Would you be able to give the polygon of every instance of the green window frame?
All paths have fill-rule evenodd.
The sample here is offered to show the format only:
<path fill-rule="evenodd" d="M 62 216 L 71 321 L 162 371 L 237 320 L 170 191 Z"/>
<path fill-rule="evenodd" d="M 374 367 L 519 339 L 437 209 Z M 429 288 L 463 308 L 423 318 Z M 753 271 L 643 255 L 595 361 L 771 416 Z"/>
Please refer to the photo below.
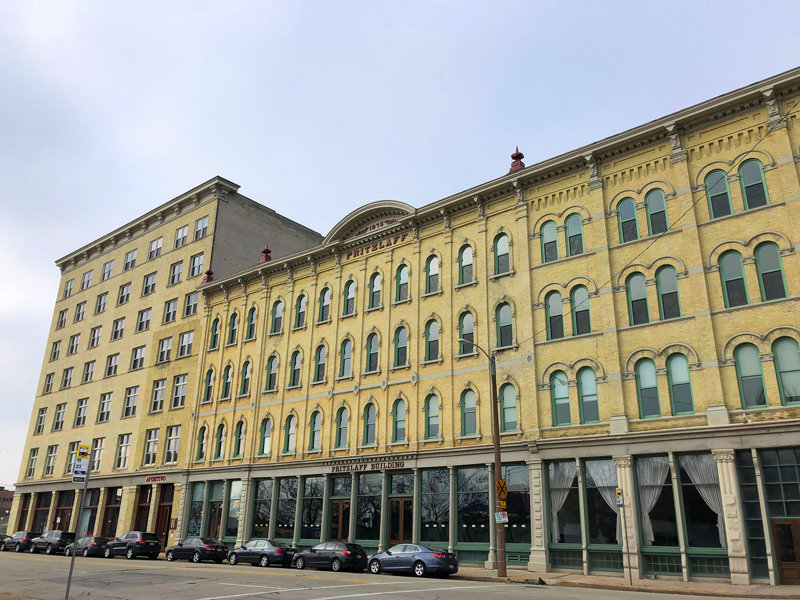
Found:
<path fill-rule="evenodd" d="M 352 349 L 353 345 L 351 339 L 346 339 L 342 341 L 340 348 L 340 362 L 339 377 L 349 377 L 352 373 Z"/>
<path fill-rule="evenodd" d="M 305 327 L 306 314 L 307 308 L 307 298 L 305 294 L 298 295 L 295 305 L 295 319 L 294 328 L 296 329 Z"/>
<path fill-rule="evenodd" d="M 589 296 L 588 287 L 579 285 L 572 288 L 570 292 L 570 308 L 572 324 L 573 336 L 576 336 L 591 333 L 591 321 Z"/>
<path fill-rule="evenodd" d="M 654 361 L 648 358 L 642 358 L 637 361 L 634 367 L 637 392 L 637 396 L 639 404 L 640 418 L 656 418 L 661 416 L 658 386 L 656 369 Z"/>
<path fill-rule="evenodd" d="M 319 296 L 319 301 L 318 322 L 327 322 L 330 318 L 331 290 L 326 286 L 321 292 Z"/>
<path fill-rule="evenodd" d="M 582 217 L 577 213 L 572 213 L 566 218 L 565 223 L 566 248 L 568 256 L 576 256 L 584 253 L 585 248 L 583 240 Z"/>
<path fill-rule="evenodd" d="M 517 390 L 512 384 L 506 383 L 501 386 L 499 393 L 500 428 L 501 432 L 510 432 L 517 431 L 518 424 L 517 405 Z"/>
<path fill-rule="evenodd" d="M 763 164 L 757 159 L 753 158 L 745 161 L 741 164 L 738 170 L 745 211 L 769 204 L 769 197 L 763 169 Z"/>
<path fill-rule="evenodd" d="M 395 302 L 407 301 L 409 297 L 409 266 L 402 264 L 396 269 L 395 282 L 395 287 L 396 291 L 395 296 Z"/>
<path fill-rule="evenodd" d="M 681 317 L 681 311 L 676 269 L 673 266 L 667 265 L 660 268 L 656 271 L 656 282 L 660 319 L 665 320 Z"/>
<path fill-rule="evenodd" d="M 248 360 L 243 364 L 241 372 L 241 376 L 240 395 L 242 396 L 250 394 L 250 387 L 252 372 L 252 363 Z"/>
<path fill-rule="evenodd" d="M 430 319 L 425 326 L 425 362 L 438 360 L 440 356 L 439 349 L 439 323 L 434 319 Z"/>
<path fill-rule="evenodd" d="M 406 329 L 404 326 L 400 326 L 395 330 L 394 339 L 394 360 L 393 365 L 395 368 L 409 365 L 408 364 L 408 334 Z"/>
<path fill-rule="evenodd" d="M 197 450 L 195 460 L 197 461 L 201 461 L 205 460 L 206 443 L 207 427 L 204 425 L 199 428 L 197 439 Z"/>
<path fill-rule="evenodd" d="M 335 447 L 338 448 L 342 448 L 346 447 L 348 434 L 349 410 L 345 407 L 340 407 L 336 416 L 336 424 Z"/>
<path fill-rule="evenodd" d="M 327 355 L 327 349 L 324 344 L 320 344 L 317 348 L 315 352 L 314 382 L 321 382 L 325 381 L 325 374 Z"/>
<path fill-rule="evenodd" d="M 459 342 L 459 355 L 466 355 L 474 353 L 476 351 L 474 345 L 474 315 L 469 311 L 464 311 L 459 317 L 459 340 L 463 339 L 470 343 Z"/>
<path fill-rule="evenodd" d="M 474 254 L 472 246 L 468 244 L 464 244 L 460 249 L 458 255 L 459 275 L 457 284 L 462 285 L 473 282 L 474 278 L 473 267 L 473 260 Z"/>
<path fill-rule="evenodd" d="M 222 384 L 220 399 L 228 399 L 230 398 L 232 378 L 232 368 L 229 364 L 223 371 Z"/>
<path fill-rule="evenodd" d="M 497 328 L 497 347 L 502 349 L 514 346 L 513 323 L 513 312 L 509 303 L 502 303 L 496 307 L 495 313 Z"/>
<path fill-rule="evenodd" d="M 649 191 L 645 196 L 645 203 L 648 227 L 649 235 L 657 235 L 665 232 L 669 230 L 669 223 L 667 213 L 666 201 L 664 192 L 660 188 L 656 188 Z"/>
<path fill-rule="evenodd" d="M 355 282 L 349 279 L 345 284 L 343 292 L 343 297 L 344 303 L 342 316 L 347 316 L 355 314 Z"/>
<path fill-rule="evenodd" d="M 316 451 L 321 450 L 321 434 L 322 418 L 319 411 L 314 411 L 309 421 L 309 440 L 308 451 Z"/>
<path fill-rule="evenodd" d="M 510 240 L 507 234 L 501 233 L 495 237 L 493 242 L 494 258 L 494 274 L 499 275 L 509 273 L 511 269 L 510 256 Z"/>
<path fill-rule="evenodd" d="M 791 405 L 800 403 L 800 349 L 796 340 L 788 337 L 781 337 L 773 343 L 772 350 L 781 401 L 782 405 Z"/>
<path fill-rule="evenodd" d="M 259 430 L 259 455 L 263 456 L 269 454 L 270 452 L 272 429 L 272 422 L 269 417 L 265 417 L 262 421 Z"/>
<path fill-rule="evenodd" d="M 368 373 L 378 372 L 378 366 L 379 340 L 376 333 L 372 333 L 368 336 L 365 348 L 366 350 L 366 359 L 365 372 Z"/>
<path fill-rule="evenodd" d="M 621 200 L 617 205 L 618 222 L 620 243 L 624 243 L 637 240 L 639 239 L 639 233 L 635 201 L 629 197 Z"/>
<path fill-rule="evenodd" d="M 236 426 L 234 432 L 234 448 L 233 457 L 236 458 L 241 457 L 244 444 L 244 438 L 245 434 L 244 423 L 243 421 L 239 421 Z"/>
<path fill-rule="evenodd" d="M 272 391 L 277 389 L 277 374 L 278 360 L 276 356 L 272 356 L 268 358 L 266 369 L 267 373 L 266 384 L 265 391 Z"/>
<path fill-rule="evenodd" d="M 225 432 L 226 434 L 224 422 L 218 425 L 215 437 L 215 447 L 214 458 L 219 459 L 223 457 L 224 452 Z"/>
<path fill-rule="evenodd" d="M 546 263 L 558 260 L 559 256 L 557 233 L 557 226 L 554 221 L 549 220 L 540 227 L 541 247 L 541 255 L 542 263 Z"/>
<path fill-rule="evenodd" d="M 637 272 L 628 276 L 626 280 L 626 291 L 629 313 L 629 322 L 631 326 L 650 323 L 649 314 L 646 280 L 642 273 Z"/>
<path fill-rule="evenodd" d="M 733 353 L 741 401 L 743 409 L 767 406 L 768 402 L 764 383 L 763 372 L 759 350 L 754 344 L 744 343 L 737 346 Z"/>
<path fill-rule="evenodd" d="M 550 377 L 550 388 L 553 422 L 553 426 L 562 426 L 571 424 L 569 392 L 567 374 L 563 371 L 559 370 L 552 373 Z"/>
<path fill-rule="evenodd" d="M 779 299 L 787 297 L 788 292 L 779 249 L 778 245 L 773 242 L 763 242 L 755 248 L 754 256 L 761 294 L 761 300 L 765 301 Z"/>
<path fill-rule="evenodd" d="M 230 318 L 229 323 L 229 327 L 228 344 L 234 344 L 236 343 L 238 323 L 238 313 L 234 313 Z"/>
<path fill-rule="evenodd" d="M 430 255 L 426 261 L 425 268 L 425 293 L 429 294 L 437 292 L 440 290 L 439 278 L 440 272 L 440 264 L 439 257 L 435 255 Z"/>
<path fill-rule="evenodd" d="M 547 337 L 548 340 L 560 339 L 564 337 L 563 314 L 563 307 L 561 294 L 557 291 L 550 291 L 545 298 L 546 321 Z"/>
<path fill-rule="evenodd" d="M 426 398 L 424 406 L 425 412 L 425 439 L 438 439 L 440 431 L 439 417 L 440 413 L 439 398 L 434 394 L 429 394 Z"/>
<path fill-rule="evenodd" d="M 749 304 L 749 294 L 747 287 L 745 274 L 742 263 L 742 258 L 740 253 L 734 250 L 730 250 L 725 252 L 720 256 L 718 264 L 721 278 L 725 307 L 730 308 Z"/>
<path fill-rule="evenodd" d="M 392 442 L 394 443 L 406 441 L 406 428 L 407 410 L 405 401 L 401 399 L 397 399 L 394 403 L 392 411 Z"/>
<path fill-rule="evenodd" d="M 461 437 L 473 436 L 477 434 L 477 400 L 475 392 L 471 389 L 466 389 L 462 392 L 460 401 L 461 415 Z"/>
<path fill-rule="evenodd" d="M 214 372 L 213 368 L 209 368 L 206 373 L 204 381 L 204 389 L 203 402 L 212 402 L 213 397 Z"/>
<path fill-rule="evenodd" d="M 731 198 L 728 182 L 727 173 L 720 169 L 716 169 L 707 174 L 704 181 L 709 211 L 710 219 L 716 219 L 733 213 Z"/>
<path fill-rule="evenodd" d="M 246 335 L 245 339 L 249 340 L 254 339 L 255 335 L 256 320 L 257 312 L 255 307 L 250 307 L 252 308 L 248 311 L 246 331 Z"/>
<path fill-rule="evenodd" d="M 284 430 L 284 438 L 283 453 L 295 453 L 296 431 L 296 426 L 297 420 L 295 415 L 289 415 L 285 421 Z"/>
<path fill-rule="evenodd" d="M 693 395 L 691 385 L 691 379 L 689 365 L 687 357 L 681 353 L 673 353 L 667 358 L 666 365 L 672 415 L 693 414 L 694 412 Z"/>
<path fill-rule="evenodd" d="M 290 372 L 289 387 L 296 387 L 300 385 L 300 372 L 301 358 L 300 351 L 296 350 L 291 357 L 289 368 L 290 368 Z"/>
<path fill-rule="evenodd" d="M 376 408 L 374 404 L 370 402 L 365 406 L 363 416 L 364 423 L 363 438 L 362 436 L 363 444 L 361 445 L 373 445 L 376 441 Z"/>
<path fill-rule="evenodd" d="M 273 303 L 271 314 L 271 327 L 270 332 L 274 334 L 282 332 L 282 322 L 284 306 L 282 300 L 278 300 Z"/>
<path fill-rule="evenodd" d="M 220 318 L 215 318 L 211 325 L 210 335 L 209 350 L 213 350 L 218 348 L 220 328 Z"/>
<path fill-rule="evenodd" d="M 373 309 L 381 307 L 381 299 L 382 277 L 379 273 L 375 273 L 370 277 L 369 286 L 369 308 Z"/>
<path fill-rule="evenodd" d="M 600 421 L 596 377 L 594 370 L 590 367 L 586 366 L 581 368 L 577 373 L 577 382 L 579 403 L 580 421 L 583 424 L 596 423 Z"/>

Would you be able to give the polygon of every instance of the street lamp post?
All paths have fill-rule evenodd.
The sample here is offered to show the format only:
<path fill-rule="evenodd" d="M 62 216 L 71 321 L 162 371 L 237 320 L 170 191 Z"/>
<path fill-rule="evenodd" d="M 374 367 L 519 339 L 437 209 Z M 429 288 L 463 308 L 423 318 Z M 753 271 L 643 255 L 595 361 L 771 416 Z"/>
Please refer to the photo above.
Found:
<path fill-rule="evenodd" d="M 490 356 L 480 345 L 460 337 L 459 342 L 479 349 L 489 359 L 492 403 L 492 431 L 494 455 L 495 484 L 495 513 L 500 512 L 500 500 L 497 484 L 502 478 L 502 468 L 500 446 L 499 410 L 497 393 L 496 372 L 496 362 L 494 352 Z M 507 577 L 506 564 L 505 539 L 505 525 L 498 521 L 495 514 L 497 553 L 497 576 L 503 578 Z"/>

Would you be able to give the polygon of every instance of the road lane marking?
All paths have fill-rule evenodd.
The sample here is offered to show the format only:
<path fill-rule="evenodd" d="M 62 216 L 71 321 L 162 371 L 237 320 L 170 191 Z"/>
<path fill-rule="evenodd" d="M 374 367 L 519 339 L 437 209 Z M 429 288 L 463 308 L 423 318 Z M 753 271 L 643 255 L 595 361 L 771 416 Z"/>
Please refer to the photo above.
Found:
<path fill-rule="evenodd" d="M 266 586 L 250 584 L 229 583 L 225 582 L 219 582 L 220 585 L 236 586 L 241 587 L 262 588 L 271 589 L 275 589 L 275 586 Z"/>
<path fill-rule="evenodd" d="M 214 596 L 198 599 L 196 600 L 226 600 L 232 598 L 239 598 L 263 594 L 273 594 L 285 592 L 301 592 L 313 590 L 349 587 L 367 586 L 374 585 L 388 585 L 394 582 L 376 583 L 363 583 L 328 586 L 306 587 L 283 588 L 247 593 L 219 596 Z M 371 594 L 362 594 L 362 596 L 367 595 Z"/>
<path fill-rule="evenodd" d="M 353 594 L 333 596 L 315 598 L 312 600 L 338 600 L 348 598 L 352 598 L 381 595 L 419 593 L 423 592 L 442 591 L 448 590 L 451 591 L 456 591 L 468 589 L 486 589 L 494 587 L 506 587 L 507 584 L 495 584 L 491 585 L 452 586 L 422 589 L 413 589 L 395 590 L 383 592 L 376 592 Z M 210 600 L 212 599 L 203 599 Z"/>

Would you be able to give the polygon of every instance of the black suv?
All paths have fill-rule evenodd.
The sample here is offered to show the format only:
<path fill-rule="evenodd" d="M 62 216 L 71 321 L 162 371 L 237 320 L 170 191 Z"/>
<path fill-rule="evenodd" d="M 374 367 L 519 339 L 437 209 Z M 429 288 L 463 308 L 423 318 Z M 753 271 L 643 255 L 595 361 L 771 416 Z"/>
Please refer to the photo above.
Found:
<path fill-rule="evenodd" d="M 166 549 L 165 556 L 168 561 L 172 561 L 180 559 L 188 559 L 193 562 L 198 563 L 204 560 L 212 560 L 220 565 L 227 557 L 228 553 L 228 547 L 222 544 L 217 540 L 209 538 L 190 537 L 177 544 Z"/>
<path fill-rule="evenodd" d="M 96 536 L 85 536 L 80 538 L 74 543 L 69 543 L 65 548 L 64 552 L 66 556 L 72 556 L 73 546 L 76 546 L 76 554 L 80 554 L 85 557 L 92 556 L 103 556 L 105 546 L 108 542 L 107 538 Z"/>
<path fill-rule="evenodd" d="M 104 557 L 110 558 L 116 555 L 123 555 L 128 559 L 132 559 L 138 556 L 147 556 L 151 559 L 157 559 L 161 549 L 160 541 L 156 534 L 137 531 L 132 531 L 107 542 L 104 551 Z"/>
<path fill-rule="evenodd" d="M 367 553 L 360 545 L 351 543 L 337 542 L 325 542 L 297 554 L 294 558 L 293 563 L 296 568 L 301 569 L 306 567 L 329 568 L 334 571 L 339 571 L 346 569 L 361 572 L 367 567 Z"/>
<path fill-rule="evenodd" d="M 32 539 L 29 551 L 35 553 L 42 551 L 49 555 L 58 553 L 59 554 L 63 553 L 65 547 L 75 541 L 75 534 L 72 532 L 67 532 L 60 530 L 52 530 Z"/>
<path fill-rule="evenodd" d="M 27 551 L 30 547 L 31 541 L 42 534 L 38 532 L 22 531 L 17 531 L 11 536 L 3 540 L 1 548 L 3 550 L 13 550 L 17 552 Z"/>

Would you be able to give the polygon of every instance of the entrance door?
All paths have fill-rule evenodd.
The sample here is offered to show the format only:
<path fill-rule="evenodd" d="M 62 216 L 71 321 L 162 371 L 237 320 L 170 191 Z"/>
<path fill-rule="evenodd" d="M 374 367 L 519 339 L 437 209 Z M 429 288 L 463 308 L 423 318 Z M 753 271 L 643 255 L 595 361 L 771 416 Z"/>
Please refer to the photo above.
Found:
<path fill-rule="evenodd" d="M 333 541 L 348 542 L 350 514 L 350 500 L 331 500 L 330 505 L 329 540 Z"/>
<path fill-rule="evenodd" d="M 156 516 L 156 532 L 163 548 L 167 548 L 170 529 L 171 514 L 174 489 L 172 484 L 164 484 L 161 489 L 160 501 L 158 505 Z"/>
<path fill-rule="evenodd" d="M 777 558 L 780 584 L 800 584 L 800 520 L 772 520 L 772 527 L 773 537 Z"/>
<path fill-rule="evenodd" d="M 413 524 L 413 498 L 391 498 L 389 502 L 390 504 L 390 527 L 389 542 L 390 546 L 403 543 L 411 543 Z"/>

